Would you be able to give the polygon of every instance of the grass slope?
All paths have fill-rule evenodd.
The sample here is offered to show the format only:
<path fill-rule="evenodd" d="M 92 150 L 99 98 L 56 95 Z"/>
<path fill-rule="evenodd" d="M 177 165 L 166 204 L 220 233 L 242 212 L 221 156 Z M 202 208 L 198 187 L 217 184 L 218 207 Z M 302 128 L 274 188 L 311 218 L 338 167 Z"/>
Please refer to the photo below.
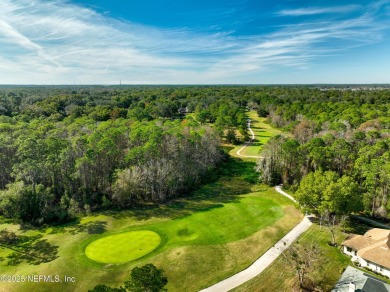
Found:
<path fill-rule="evenodd" d="M 212 209 L 204 210 L 182 218 L 143 227 L 153 230 L 163 236 L 165 240 L 164 244 L 166 248 L 184 245 L 215 244 L 221 244 L 245 238 L 260 229 L 272 224 L 284 215 L 282 207 L 273 200 L 269 199 L 260 192 L 256 192 L 243 196 L 238 197 L 236 202 L 215 205 Z"/>
<path fill-rule="evenodd" d="M 334 286 L 340 277 L 343 271 L 350 263 L 350 258 L 345 255 L 337 248 L 329 246 L 328 243 L 330 240 L 330 232 L 324 227 L 321 229 L 318 225 L 314 224 L 297 240 L 301 243 L 317 243 L 322 253 L 321 258 L 321 266 L 313 273 L 315 281 L 321 290 L 319 291 L 330 291 Z M 233 290 L 234 292 L 259 291 L 291 291 L 291 288 L 296 280 L 296 276 L 294 272 L 290 270 L 283 257 L 278 257 L 263 273 L 253 279 Z M 337 241 L 341 242 L 345 239 L 347 235 L 339 231 L 337 233 Z"/>

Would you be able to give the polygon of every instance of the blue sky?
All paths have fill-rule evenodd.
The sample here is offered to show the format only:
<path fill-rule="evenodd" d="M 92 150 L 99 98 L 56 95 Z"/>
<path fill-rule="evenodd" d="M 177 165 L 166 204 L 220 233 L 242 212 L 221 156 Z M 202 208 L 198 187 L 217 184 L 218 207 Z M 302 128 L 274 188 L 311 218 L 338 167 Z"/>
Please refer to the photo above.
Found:
<path fill-rule="evenodd" d="M 95 0 L 0 0 L 0 84 L 118 84 L 121 80 L 123 84 L 301 84 L 320 83 L 390 83 L 390 0 L 364 1 L 320 1 L 200 0 L 142 0 Z"/>

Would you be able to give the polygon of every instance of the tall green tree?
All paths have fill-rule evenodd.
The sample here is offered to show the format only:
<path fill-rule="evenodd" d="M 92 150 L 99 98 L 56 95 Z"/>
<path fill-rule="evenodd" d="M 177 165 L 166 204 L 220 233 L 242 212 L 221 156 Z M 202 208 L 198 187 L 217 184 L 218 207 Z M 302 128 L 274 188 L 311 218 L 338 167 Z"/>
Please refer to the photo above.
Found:
<path fill-rule="evenodd" d="M 300 206 L 305 212 L 315 214 L 320 218 L 320 223 L 325 225 L 330 231 L 332 238 L 332 244 L 335 244 L 335 226 L 345 216 L 349 216 L 351 213 L 360 211 L 363 209 L 362 196 L 357 183 L 350 176 L 343 176 L 340 178 L 336 172 L 329 171 L 325 172 L 318 171 L 310 174 L 303 178 L 296 193 L 297 200 Z"/>

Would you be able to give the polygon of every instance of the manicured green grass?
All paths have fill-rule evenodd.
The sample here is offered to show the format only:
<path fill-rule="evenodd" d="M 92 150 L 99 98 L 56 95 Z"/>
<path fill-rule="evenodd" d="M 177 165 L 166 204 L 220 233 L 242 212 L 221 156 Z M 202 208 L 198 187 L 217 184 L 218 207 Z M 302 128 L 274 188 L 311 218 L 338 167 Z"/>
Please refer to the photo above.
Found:
<path fill-rule="evenodd" d="M 266 118 L 259 117 L 255 111 L 249 111 L 248 116 L 251 120 L 251 127 L 255 135 L 255 140 L 251 144 L 244 148 L 241 152 L 242 155 L 253 156 L 259 156 L 263 146 L 267 143 L 270 138 L 279 134 L 281 134 L 281 131 L 273 127 L 266 122 Z M 236 152 L 243 146 L 241 145 L 234 148 L 230 153 L 233 156 L 237 157 Z"/>
<path fill-rule="evenodd" d="M 130 227 L 129 230 L 141 228 L 146 230 L 127 232 L 101 238 L 88 245 L 86 249 L 86 255 L 90 258 L 96 261 L 106 263 L 121 263 L 138 258 L 152 251 L 160 242 L 158 234 L 164 239 L 161 249 L 167 249 L 172 247 L 188 245 L 200 245 L 221 244 L 237 240 L 244 238 L 265 227 L 271 225 L 284 215 L 283 208 L 273 200 L 266 197 L 260 192 L 256 192 L 244 196 L 240 196 L 233 202 L 222 204 L 214 204 L 188 216 L 174 220 L 166 221 L 160 223 L 136 227 Z M 145 248 L 148 252 L 143 253 L 136 250 L 142 247 L 142 243 L 138 244 L 132 237 L 134 233 L 141 241 L 146 242 L 147 238 L 143 238 L 144 232 L 148 232 L 145 237 L 151 236 L 154 232 L 156 236 L 151 239 L 154 246 L 150 250 L 146 245 Z M 127 240 L 130 240 L 129 244 L 136 244 L 136 248 L 126 247 Z M 132 254 L 125 254 L 124 251 L 138 254 L 141 256 L 132 256 Z"/>
<path fill-rule="evenodd" d="M 85 251 L 86 255 L 91 259 L 98 262 L 112 264 L 118 264 L 128 262 L 144 256 L 154 250 L 160 245 L 161 239 L 157 233 L 146 230 L 140 230 L 138 231 L 134 231 L 103 237 L 89 244 Z"/>
<path fill-rule="evenodd" d="M 248 266 L 297 224 L 301 220 L 302 216 L 289 200 L 268 187 L 256 184 L 257 175 L 254 171 L 254 163 L 237 159 L 230 159 L 210 174 L 208 182 L 189 196 L 163 204 L 140 206 L 131 210 L 109 211 L 84 217 L 78 222 L 70 223 L 66 225 L 38 230 L 20 230 L 18 225 L 4 224 L 0 227 L 24 233 L 40 233 L 48 242 L 59 247 L 57 260 L 35 266 L 25 263 L 14 266 L 5 266 L 0 262 L 2 273 L 14 275 L 28 275 L 32 274 L 69 276 L 76 277 L 76 283 L 4 283 L 2 288 L 7 291 L 87 291 L 98 284 L 105 284 L 116 288 L 127 279 L 132 268 L 151 262 L 158 267 L 163 268 L 168 279 L 168 291 L 197 291 L 240 271 Z M 161 243 L 156 249 L 140 258 L 121 264 L 112 264 L 100 263 L 88 258 L 85 252 L 89 245 L 99 239 L 141 230 L 155 231 L 161 236 Z"/>
<path fill-rule="evenodd" d="M 274 201 L 263 196 L 259 191 L 243 197 L 238 197 L 235 202 L 224 204 L 216 204 L 210 208 L 179 219 L 147 226 L 145 227 L 155 231 L 163 236 L 165 240 L 164 244 L 165 248 L 176 246 L 199 244 L 221 244 L 245 238 L 258 230 L 270 225 L 282 217 L 284 213 L 282 207 Z"/>
<path fill-rule="evenodd" d="M 127 279 L 132 268 L 148 263 L 152 263 L 163 269 L 169 280 L 168 287 L 169 291 L 197 291 L 245 268 L 290 230 L 302 217 L 289 201 L 272 190 L 268 189 L 228 199 L 226 203 L 216 203 L 209 199 L 197 201 L 179 200 L 165 208 L 173 210 L 187 204 L 188 208 L 201 208 L 178 218 L 161 218 L 160 210 L 154 210 L 154 217 L 145 209 L 145 218 L 127 211 L 87 217 L 81 226 L 96 222 L 106 222 L 107 232 L 100 234 L 89 234 L 83 231 L 72 234 L 74 229 L 72 225 L 60 230 L 51 229 L 51 234 L 44 233 L 44 238 L 53 244 L 59 246 L 59 258 L 51 262 L 35 266 L 24 263 L 17 266 L 2 266 L 2 273 L 23 275 L 36 274 L 50 275 L 55 274 L 76 277 L 76 283 L 5 283 L 5 291 L 76 291 L 86 291 L 101 283 L 116 287 Z M 119 235 L 138 230 L 151 230 L 161 234 L 161 244 L 152 252 L 140 258 L 130 262 L 116 265 L 99 263 L 88 258 L 85 251 L 89 244 L 110 235 Z"/>

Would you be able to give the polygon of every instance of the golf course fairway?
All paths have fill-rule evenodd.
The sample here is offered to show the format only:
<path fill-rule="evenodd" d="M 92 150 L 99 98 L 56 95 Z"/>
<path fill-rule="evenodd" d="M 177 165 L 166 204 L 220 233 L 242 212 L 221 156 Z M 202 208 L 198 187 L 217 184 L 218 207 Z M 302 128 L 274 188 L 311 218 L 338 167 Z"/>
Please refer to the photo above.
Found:
<path fill-rule="evenodd" d="M 104 237 L 90 243 L 86 248 L 85 253 L 91 259 L 98 262 L 110 264 L 119 264 L 131 261 L 139 258 L 151 252 L 160 245 L 161 239 L 159 235 L 155 232 L 147 230 L 140 230 L 138 231 L 132 231 L 109 236 Z"/>

